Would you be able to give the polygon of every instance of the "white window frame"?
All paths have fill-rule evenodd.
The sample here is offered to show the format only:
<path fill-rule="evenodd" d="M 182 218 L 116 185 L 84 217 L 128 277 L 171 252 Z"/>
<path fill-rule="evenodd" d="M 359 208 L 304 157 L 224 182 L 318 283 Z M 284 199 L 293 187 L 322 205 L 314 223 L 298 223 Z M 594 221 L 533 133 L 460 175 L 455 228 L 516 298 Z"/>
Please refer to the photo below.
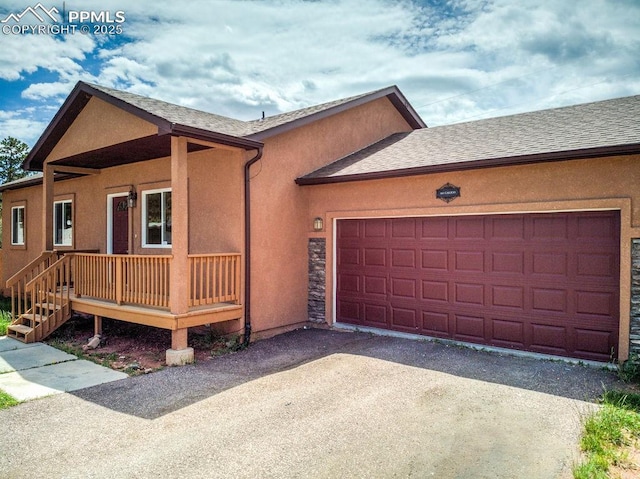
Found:
<path fill-rule="evenodd" d="M 11 208 L 11 244 L 15 246 L 25 246 L 25 226 L 26 208 L 23 204 L 19 206 L 15 206 Z M 20 210 L 22 210 L 21 218 L 16 221 L 16 213 Z M 19 236 L 17 241 L 15 241 L 16 237 L 16 233 L 17 231 Z M 18 226 L 20 227 L 18 230 Z"/>
<path fill-rule="evenodd" d="M 161 236 L 164 236 L 165 227 L 164 227 L 166 220 L 165 203 L 163 195 L 165 193 L 171 193 L 171 188 L 163 188 L 159 189 L 147 190 L 142 192 L 142 205 L 141 212 L 142 216 L 141 220 L 142 238 L 142 248 L 171 248 L 172 244 L 166 241 L 166 238 L 162 237 L 160 244 L 147 244 L 147 238 L 148 227 L 147 222 L 147 196 L 154 194 L 161 194 L 161 218 L 162 216 Z"/>
<path fill-rule="evenodd" d="M 66 246 L 70 247 L 73 246 L 73 200 L 71 199 L 62 200 L 54 201 L 53 206 L 53 246 Z M 70 209 L 71 223 L 67 229 L 63 224 L 62 232 L 62 242 L 56 242 L 56 233 L 58 229 L 56 222 L 56 209 L 57 205 L 62 205 L 62 214 L 63 220 L 65 216 L 64 205 L 68 204 Z"/>

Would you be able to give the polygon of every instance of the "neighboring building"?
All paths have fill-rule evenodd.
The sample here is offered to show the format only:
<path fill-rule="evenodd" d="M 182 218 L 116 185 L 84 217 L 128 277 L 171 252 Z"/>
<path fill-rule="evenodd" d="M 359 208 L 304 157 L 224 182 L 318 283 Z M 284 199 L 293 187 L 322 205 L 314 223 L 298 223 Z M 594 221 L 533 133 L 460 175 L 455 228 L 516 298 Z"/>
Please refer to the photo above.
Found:
<path fill-rule="evenodd" d="M 79 82 L 28 157 L 24 167 L 44 174 L 2 186 L 4 207 L 3 265 L 7 287 L 32 297 L 43 311 L 16 311 L 24 316 L 14 335 L 35 340 L 34 315 L 51 318 L 54 327 L 75 311 L 172 329 L 172 349 L 167 352 L 168 363 L 190 361 L 186 330 L 195 325 L 216 323 L 222 331 L 265 336 L 313 322 L 377 328 L 599 361 L 626 360 L 640 338 L 640 277 L 631 265 L 640 262 L 640 157 L 640 96 L 434 128 L 425 125 L 396 87 L 246 123 L 98 86 Z"/>

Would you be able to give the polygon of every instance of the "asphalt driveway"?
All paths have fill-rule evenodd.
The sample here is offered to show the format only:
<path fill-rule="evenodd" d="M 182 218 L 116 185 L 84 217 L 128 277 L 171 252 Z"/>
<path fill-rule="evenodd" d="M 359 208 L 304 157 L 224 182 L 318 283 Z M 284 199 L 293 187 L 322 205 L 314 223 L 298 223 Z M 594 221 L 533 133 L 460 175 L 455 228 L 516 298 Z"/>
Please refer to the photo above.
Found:
<path fill-rule="evenodd" d="M 476 478 L 571 478 L 570 468 L 579 457 L 578 442 L 583 417 L 595 407 L 592 402 L 606 388 L 624 387 L 610 371 L 557 362 L 507 356 L 427 342 L 325 330 L 300 330 L 253 344 L 248 350 L 185 367 L 174 368 L 25 403 L 0 412 L 0 437 L 3 443 L 0 459 L 0 477 L 7 478 L 206 478 L 399 477 Z"/>

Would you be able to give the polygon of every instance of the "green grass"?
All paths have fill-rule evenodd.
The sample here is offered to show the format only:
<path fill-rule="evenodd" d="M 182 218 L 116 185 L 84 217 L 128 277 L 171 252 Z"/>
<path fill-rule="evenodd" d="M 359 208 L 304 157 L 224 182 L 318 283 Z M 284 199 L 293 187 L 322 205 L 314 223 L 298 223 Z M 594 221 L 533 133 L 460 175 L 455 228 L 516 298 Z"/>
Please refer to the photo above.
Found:
<path fill-rule="evenodd" d="M 10 298 L 0 296 L 0 336 L 3 336 L 7 334 L 7 328 L 11 321 L 11 302 Z"/>
<path fill-rule="evenodd" d="M 609 391 L 602 397 L 602 408 L 587 419 L 584 426 L 584 433 L 580 444 L 583 451 L 586 455 L 586 461 L 574 468 L 574 479 L 604 479 L 609 478 L 609 469 L 614 466 L 625 465 L 627 451 L 626 448 L 637 445 L 640 438 L 640 395 L 636 394 L 617 391 Z"/>
<path fill-rule="evenodd" d="M 8 408 L 16 405 L 20 402 L 8 394 L 1 390 L 0 391 L 0 410 Z"/>

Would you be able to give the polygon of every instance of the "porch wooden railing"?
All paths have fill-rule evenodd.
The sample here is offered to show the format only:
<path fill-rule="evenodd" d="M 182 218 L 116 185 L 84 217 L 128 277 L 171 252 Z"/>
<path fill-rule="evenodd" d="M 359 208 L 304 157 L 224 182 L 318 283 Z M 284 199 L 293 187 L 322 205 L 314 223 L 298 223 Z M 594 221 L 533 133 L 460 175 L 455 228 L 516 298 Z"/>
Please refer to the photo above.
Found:
<path fill-rule="evenodd" d="M 238 252 L 229 254 L 215 254 L 189 255 L 190 284 L 189 295 L 189 307 L 226 302 L 240 303 L 241 256 Z"/>
<path fill-rule="evenodd" d="M 28 308 L 29 297 L 26 293 L 26 286 L 29 282 L 48 268 L 58 259 L 58 253 L 55 251 L 46 251 L 32 261 L 6 281 L 6 288 L 11 289 L 11 305 L 12 309 L 11 313 L 14 320 L 25 312 Z"/>
<path fill-rule="evenodd" d="M 152 307 L 169 308 L 170 304 L 169 284 L 170 266 L 172 256 L 146 255 L 75 254 L 75 293 L 77 297 L 86 296 L 109 301 L 113 301 L 119 304 L 126 303 Z"/>
<path fill-rule="evenodd" d="M 78 297 L 86 296 L 109 301 L 155 307 L 170 308 L 170 296 L 169 285 L 172 256 L 144 255 L 112 255 L 76 253 L 74 270 L 75 293 Z M 220 253 L 216 254 L 189 255 L 189 297 L 188 306 L 193 307 L 225 302 L 240 303 L 241 257 L 240 253 Z"/>

